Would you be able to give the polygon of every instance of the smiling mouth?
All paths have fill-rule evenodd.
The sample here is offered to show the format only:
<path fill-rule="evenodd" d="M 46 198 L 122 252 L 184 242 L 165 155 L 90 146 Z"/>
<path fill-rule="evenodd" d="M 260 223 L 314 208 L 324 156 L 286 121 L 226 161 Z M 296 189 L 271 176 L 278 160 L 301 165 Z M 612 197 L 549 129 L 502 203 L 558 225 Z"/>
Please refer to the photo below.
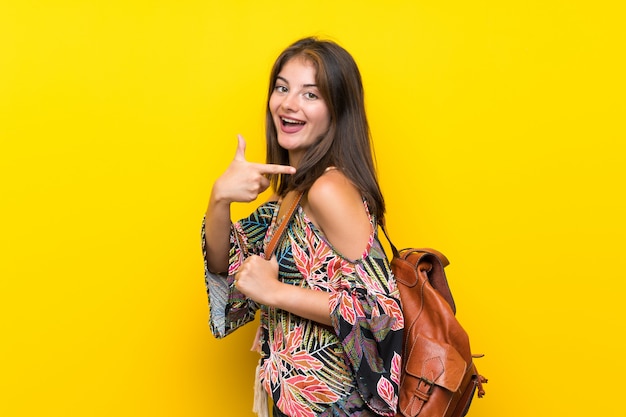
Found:
<path fill-rule="evenodd" d="M 280 119 L 283 126 L 296 126 L 303 125 L 306 123 L 305 122 L 287 118 L 283 118 L 281 117 Z"/>

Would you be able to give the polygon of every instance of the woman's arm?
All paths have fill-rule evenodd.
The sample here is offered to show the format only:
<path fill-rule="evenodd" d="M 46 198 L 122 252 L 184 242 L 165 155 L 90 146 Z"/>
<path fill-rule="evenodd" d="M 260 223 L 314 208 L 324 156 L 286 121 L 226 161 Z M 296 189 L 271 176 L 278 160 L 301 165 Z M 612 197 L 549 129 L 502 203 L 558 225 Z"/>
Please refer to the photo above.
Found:
<path fill-rule="evenodd" d="M 327 325 L 331 325 L 329 305 L 329 293 L 296 286 L 278 281 L 278 264 L 275 256 L 268 261 L 261 257 L 255 255 L 247 258 L 242 265 L 235 277 L 235 287 L 248 297 L 261 304 L 288 311 L 302 317 Z"/>
<path fill-rule="evenodd" d="M 216 273 L 223 273 L 228 271 L 230 240 L 230 226 L 231 222 L 230 213 L 230 202 L 215 195 L 215 185 L 211 194 L 205 217 L 205 232 L 206 236 L 205 243 L 207 266 L 210 271 Z"/>

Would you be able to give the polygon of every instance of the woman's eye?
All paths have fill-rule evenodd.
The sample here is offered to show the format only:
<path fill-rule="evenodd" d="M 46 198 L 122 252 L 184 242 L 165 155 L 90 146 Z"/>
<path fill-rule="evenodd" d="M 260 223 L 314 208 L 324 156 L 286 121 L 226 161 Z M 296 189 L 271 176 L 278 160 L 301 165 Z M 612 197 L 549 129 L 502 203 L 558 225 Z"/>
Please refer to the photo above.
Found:
<path fill-rule="evenodd" d="M 306 99 L 313 100 L 317 99 L 318 97 L 317 95 L 311 92 L 307 92 L 303 94 Z"/>
<path fill-rule="evenodd" d="M 275 87 L 275 91 L 282 93 L 286 93 L 288 90 L 286 86 L 278 85 L 276 86 Z"/>

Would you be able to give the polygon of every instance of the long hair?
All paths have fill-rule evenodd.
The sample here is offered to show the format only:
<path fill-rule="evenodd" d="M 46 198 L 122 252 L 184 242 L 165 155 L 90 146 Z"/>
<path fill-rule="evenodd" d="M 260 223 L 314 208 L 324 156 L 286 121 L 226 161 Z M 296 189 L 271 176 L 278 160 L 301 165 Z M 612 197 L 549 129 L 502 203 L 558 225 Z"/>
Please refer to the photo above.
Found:
<path fill-rule="evenodd" d="M 376 172 L 370 133 L 365 110 L 363 85 L 360 73 L 354 60 L 348 52 L 334 42 L 308 37 L 295 42 L 280 54 L 273 66 L 270 77 L 266 116 L 267 163 L 289 165 L 288 151 L 278 145 L 277 134 L 269 106 L 269 101 L 276 84 L 277 77 L 285 64 L 295 57 L 303 58 L 312 63 L 316 70 L 316 84 L 328 108 L 330 116 L 330 123 L 328 131 L 306 151 L 294 175 L 272 175 L 270 178 L 272 186 L 279 195 L 283 196 L 290 190 L 307 191 L 329 166 L 337 167 L 360 191 L 366 200 L 371 213 L 379 220 L 383 218 L 385 210 L 384 199 L 378 183 Z"/>

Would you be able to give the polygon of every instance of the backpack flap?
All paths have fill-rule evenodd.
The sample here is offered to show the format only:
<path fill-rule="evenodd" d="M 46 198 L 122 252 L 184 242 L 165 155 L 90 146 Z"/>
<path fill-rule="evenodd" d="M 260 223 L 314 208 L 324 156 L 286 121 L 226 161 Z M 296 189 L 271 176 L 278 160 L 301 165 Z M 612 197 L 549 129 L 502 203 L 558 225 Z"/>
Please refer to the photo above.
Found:
<path fill-rule="evenodd" d="M 423 335 L 419 335 L 408 353 L 408 357 L 404 359 L 407 374 L 430 385 L 434 384 L 453 392 L 458 390 L 465 375 L 466 371 L 468 365 L 459 352 L 455 348 L 448 344 L 441 342 L 435 341 Z"/>

